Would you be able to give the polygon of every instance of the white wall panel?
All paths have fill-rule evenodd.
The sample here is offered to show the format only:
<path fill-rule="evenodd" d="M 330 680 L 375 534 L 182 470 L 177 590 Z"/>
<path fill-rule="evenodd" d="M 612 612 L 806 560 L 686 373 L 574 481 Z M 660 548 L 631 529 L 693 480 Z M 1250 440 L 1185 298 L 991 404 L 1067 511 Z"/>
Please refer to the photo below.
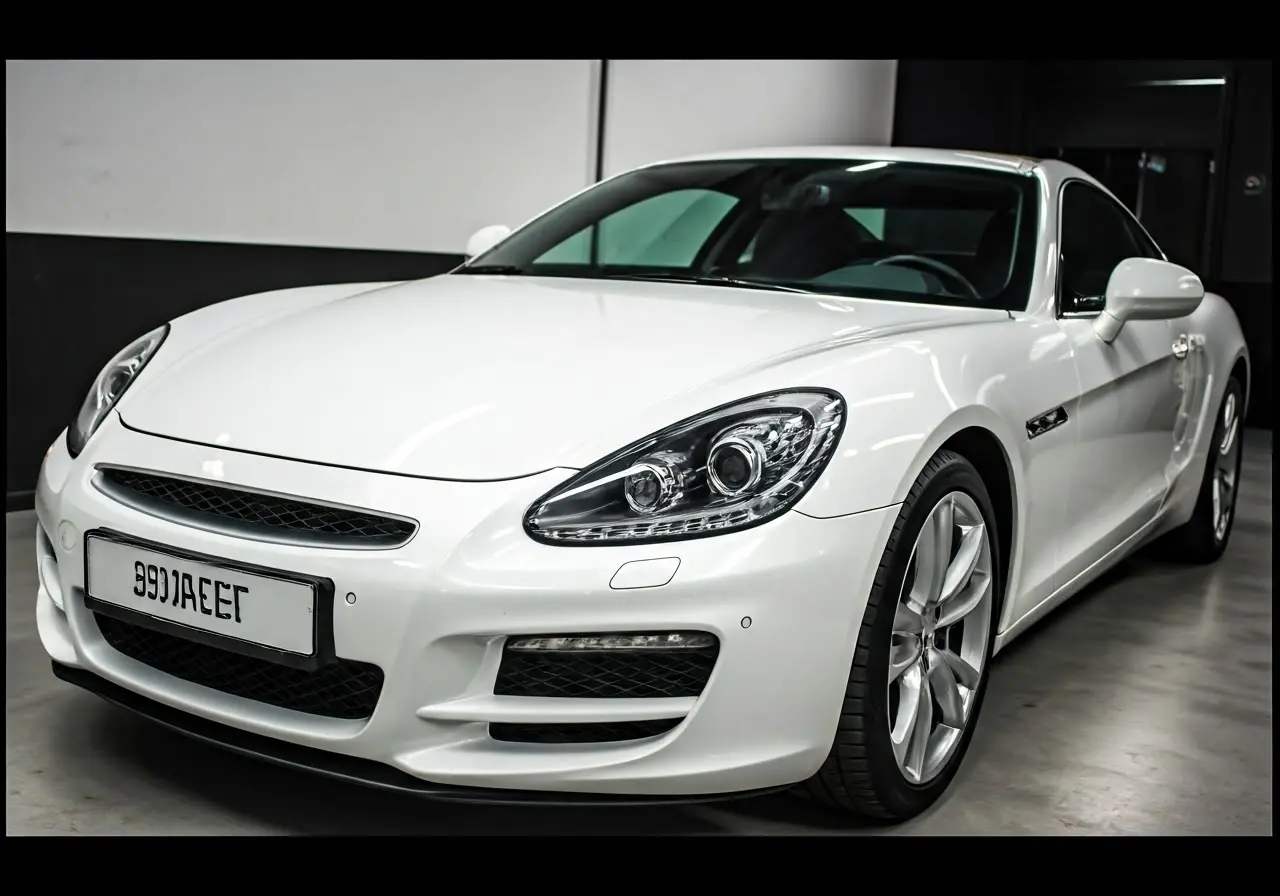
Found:
<path fill-rule="evenodd" d="M 888 144 L 891 140 L 896 70 L 896 60 L 609 60 L 604 144 L 605 176 L 639 165 L 694 153 L 779 145 Z"/>
<path fill-rule="evenodd" d="M 594 167 L 596 62 L 590 61 L 23 61 L 6 63 L 6 230 L 22 232 L 221 241 L 336 247 L 461 252 L 474 229 L 489 223 L 517 224 L 587 184 Z"/>

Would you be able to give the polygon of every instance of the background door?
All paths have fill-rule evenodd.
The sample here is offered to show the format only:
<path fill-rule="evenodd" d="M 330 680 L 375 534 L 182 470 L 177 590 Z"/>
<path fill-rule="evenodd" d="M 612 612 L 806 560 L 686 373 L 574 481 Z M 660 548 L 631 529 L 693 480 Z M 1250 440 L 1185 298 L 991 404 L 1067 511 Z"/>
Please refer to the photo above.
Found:
<path fill-rule="evenodd" d="M 1211 191 L 1215 168 L 1213 152 L 1195 149 L 1111 149 L 1048 147 L 1039 152 L 1043 157 L 1060 159 L 1081 168 L 1107 187 L 1138 219 L 1171 261 L 1186 266 L 1206 278 L 1209 265 L 1208 226 Z"/>

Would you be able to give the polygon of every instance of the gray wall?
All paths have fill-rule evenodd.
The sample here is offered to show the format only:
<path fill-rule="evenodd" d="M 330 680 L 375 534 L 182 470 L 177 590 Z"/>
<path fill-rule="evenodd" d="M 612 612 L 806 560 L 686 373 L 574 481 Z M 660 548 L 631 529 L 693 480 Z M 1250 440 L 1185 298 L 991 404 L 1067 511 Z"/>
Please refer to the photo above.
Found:
<path fill-rule="evenodd" d="M 487 223 L 519 224 L 595 179 L 600 61 L 113 61 L 11 61 L 6 63 L 6 231 L 11 232 L 450 253 L 461 252 L 470 233 Z M 606 176 L 640 164 L 689 153 L 777 144 L 890 142 L 896 62 L 800 60 L 613 60 L 609 64 L 603 170 Z"/>
<path fill-rule="evenodd" d="M 886 145 L 891 141 L 897 62 L 890 60 L 610 60 L 608 73 L 603 172 L 608 176 L 642 164 L 688 154 L 731 149 L 795 145 L 852 144 Z"/>
<path fill-rule="evenodd" d="M 585 185 L 593 172 L 596 63 L 585 61 L 27 61 L 6 63 L 6 231 L 15 232 L 460 253 L 470 232 L 493 220 L 523 220 Z"/>
<path fill-rule="evenodd" d="M 414 279 L 442 273 L 458 263 L 470 233 L 487 224 L 519 225 L 565 197 L 623 168 L 689 153 L 782 144 L 889 142 L 894 100 L 895 62 L 798 60 L 660 61 L 651 60 L 432 61 L 6 61 L 7 505 L 28 507 L 40 458 L 74 413 L 96 371 L 122 344 L 173 317 L 226 298 L 279 288 L 322 283 Z"/>

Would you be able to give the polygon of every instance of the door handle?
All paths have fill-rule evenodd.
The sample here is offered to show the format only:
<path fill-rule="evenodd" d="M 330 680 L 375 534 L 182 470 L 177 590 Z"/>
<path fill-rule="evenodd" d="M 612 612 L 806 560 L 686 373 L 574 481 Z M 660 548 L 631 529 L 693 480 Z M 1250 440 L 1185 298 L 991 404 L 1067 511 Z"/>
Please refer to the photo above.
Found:
<path fill-rule="evenodd" d="M 1182 334 L 1175 339 L 1172 348 L 1173 355 L 1180 360 L 1186 358 L 1190 350 L 1190 341 L 1186 335 Z"/>

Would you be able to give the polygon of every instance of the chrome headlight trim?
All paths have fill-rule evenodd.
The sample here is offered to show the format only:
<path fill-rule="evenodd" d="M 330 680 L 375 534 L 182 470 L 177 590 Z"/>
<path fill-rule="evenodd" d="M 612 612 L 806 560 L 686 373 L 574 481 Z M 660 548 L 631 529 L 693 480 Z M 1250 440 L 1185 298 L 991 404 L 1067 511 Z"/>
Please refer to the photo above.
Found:
<path fill-rule="evenodd" d="M 836 391 L 823 387 L 799 387 L 762 393 L 733 401 L 686 419 L 638 441 L 590 465 L 535 501 L 524 514 L 524 530 L 537 542 L 568 547 L 611 546 L 683 541 L 746 530 L 773 520 L 791 509 L 821 477 L 837 446 L 846 421 L 846 400 Z M 729 494 L 713 489 L 706 467 L 712 448 L 743 436 L 746 430 L 767 451 L 767 469 L 752 472 L 749 485 Z M 674 464 L 679 488 L 672 492 L 672 503 L 657 511 L 638 513 L 629 506 L 627 484 L 633 475 L 647 475 L 655 462 Z"/>
<path fill-rule="evenodd" d="M 75 418 L 68 427 L 66 438 L 68 451 L 73 458 L 78 457 L 94 434 L 161 346 L 170 332 L 170 325 L 166 323 L 132 342 L 112 358 L 96 376 Z"/>

